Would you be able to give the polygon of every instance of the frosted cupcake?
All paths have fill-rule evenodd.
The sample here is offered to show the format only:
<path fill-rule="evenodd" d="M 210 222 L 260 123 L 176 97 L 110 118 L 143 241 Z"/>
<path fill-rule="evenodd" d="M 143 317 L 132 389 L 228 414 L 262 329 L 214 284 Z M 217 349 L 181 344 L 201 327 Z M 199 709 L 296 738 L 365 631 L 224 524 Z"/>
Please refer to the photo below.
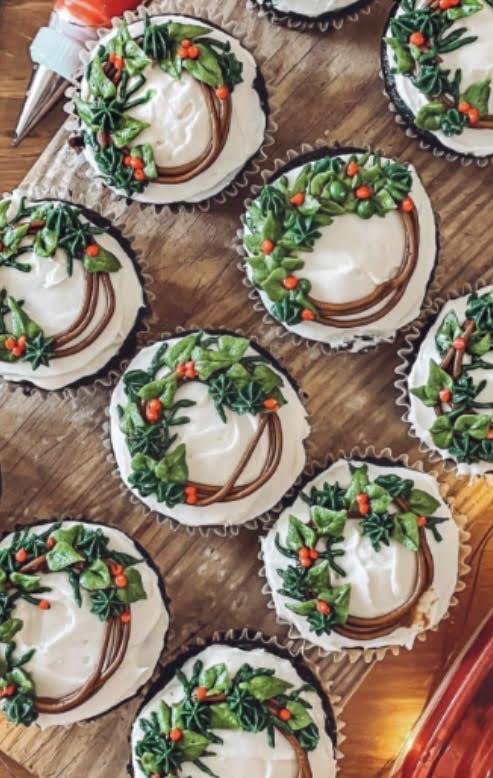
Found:
<path fill-rule="evenodd" d="M 415 0 L 399 0 L 393 9 L 385 33 L 382 49 L 382 63 L 388 94 L 407 125 L 432 147 L 477 159 L 484 159 L 493 155 L 493 95 L 491 89 L 493 66 L 491 55 L 491 42 L 493 31 L 493 9 L 487 0 L 434 0 L 420 4 Z"/>
<path fill-rule="evenodd" d="M 352 149 L 331 150 L 324 148 L 293 160 L 278 170 L 247 208 L 244 218 L 244 246 L 247 257 L 245 266 L 248 277 L 257 290 L 268 312 L 288 330 L 307 339 L 323 342 L 334 348 L 351 348 L 354 352 L 388 339 L 417 316 L 434 266 L 437 250 L 436 226 L 431 203 L 414 169 L 410 166 Z"/>
<path fill-rule="evenodd" d="M 459 557 L 459 531 L 448 507 L 441 497 L 435 480 L 426 474 L 384 462 L 362 462 L 340 459 L 306 485 L 289 509 L 284 511 L 262 542 L 265 571 L 278 616 L 293 625 L 300 636 L 327 651 L 349 648 L 374 648 L 390 646 L 412 647 L 418 634 L 437 625 L 447 612 L 457 584 Z"/>
<path fill-rule="evenodd" d="M 2 604 L 0 624 L 0 692 L 2 712 L 10 722 L 27 726 L 34 722 L 43 728 L 54 725 L 67 725 L 101 715 L 136 693 L 152 674 L 163 649 L 169 621 L 162 585 L 156 573 L 135 543 L 121 531 L 102 525 L 65 521 L 24 527 L 4 537 L 0 544 L 0 597 Z"/>
<path fill-rule="evenodd" d="M 11 381 L 27 381 L 45 390 L 56 390 L 98 373 L 119 351 L 134 327 L 139 311 L 144 305 L 142 289 L 126 244 L 107 222 L 84 210 L 64 202 L 54 201 L 30 203 L 17 192 L 0 202 L 0 375 Z"/>
<path fill-rule="evenodd" d="M 220 525 L 229 526 L 242 524 L 270 510 L 290 488 L 305 466 L 304 440 L 309 432 L 305 411 L 290 380 L 271 359 L 245 338 L 225 333 L 191 332 L 143 349 L 131 363 L 113 393 L 110 408 L 112 446 L 121 476 L 126 484 L 150 509 L 192 526 Z"/>
<path fill-rule="evenodd" d="M 478 475 L 493 471 L 493 383 L 490 370 L 493 364 L 493 287 L 489 286 L 446 303 L 423 337 L 407 378 L 410 405 L 408 418 L 417 436 L 430 448 L 442 457 L 455 460 L 460 475 Z"/>
<path fill-rule="evenodd" d="M 92 54 L 74 104 L 81 122 L 82 142 L 88 160 L 105 183 L 119 193 L 145 203 L 199 202 L 216 194 L 228 186 L 262 145 L 266 124 L 265 89 L 254 59 L 232 36 L 197 19 L 179 15 L 152 16 L 127 26 L 125 22 L 102 38 Z"/>
<path fill-rule="evenodd" d="M 205 773 L 222 778 L 257 778 L 298 775 L 307 778 L 334 778 L 336 774 L 334 714 L 316 681 L 301 663 L 273 651 L 242 643 L 232 645 L 216 643 L 173 664 L 137 715 L 131 734 L 131 765 L 134 778 L 164 778 L 172 772 L 198 778 Z M 166 758 L 162 758 L 165 744 Z"/>

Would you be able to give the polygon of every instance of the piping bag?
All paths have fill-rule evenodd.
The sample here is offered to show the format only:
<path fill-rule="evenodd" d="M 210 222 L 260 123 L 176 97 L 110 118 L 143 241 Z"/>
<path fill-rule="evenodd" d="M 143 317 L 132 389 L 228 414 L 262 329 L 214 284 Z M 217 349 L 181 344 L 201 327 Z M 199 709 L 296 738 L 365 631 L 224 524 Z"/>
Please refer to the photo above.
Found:
<path fill-rule="evenodd" d="M 32 77 L 14 134 L 14 145 L 17 145 L 61 98 L 69 82 L 75 83 L 75 75 L 80 67 L 79 53 L 88 39 L 96 39 L 98 29 L 102 27 L 111 27 L 111 19 L 137 7 L 143 0 L 56 0 L 48 25 L 39 29 L 31 45 L 30 50 L 34 68 Z"/>

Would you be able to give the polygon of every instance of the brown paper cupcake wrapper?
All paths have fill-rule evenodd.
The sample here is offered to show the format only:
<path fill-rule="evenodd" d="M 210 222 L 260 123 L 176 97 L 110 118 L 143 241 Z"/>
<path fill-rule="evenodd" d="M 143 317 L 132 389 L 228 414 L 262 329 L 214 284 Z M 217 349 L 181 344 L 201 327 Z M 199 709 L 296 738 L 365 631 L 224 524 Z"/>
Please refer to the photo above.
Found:
<path fill-rule="evenodd" d="M 171 517 L 151 509 L 135 494 L 130 489 L 122 479 L 111 444 L 109 407 L 106 407 L 102 435 L 103 446 L 108 452 L 106 459 L 111 466 L 111 475 L 119 481 L 120 493 L 126 495 L 132 504 L 142 510 L 147 518 L 151 518 L 174 531 L 185 531 L 190 535 L 198 534 L 203 537 L 214 535 L 219 537 L 236 536 L 244 529 L 257 531 L 262 527 L 271 526 L 285 505 L 296 493 L 303 480 L 304 469 L 285 493 L 279 502 L 258 516 L 241 524 L 231 526 L 219 525 L 188 526 Z M 248 338 L 252 344 L 268 352 L 277 366 L 291 382 L 305 411 L 305 415 L 310 431 L 304 442 L 305 454 L 305 465 L 312 457 L 315 450 L 314 439 L 315 423 L 306 406 L 307 396 L 278 355 L 275 342 L 266 346 L 259 337 L 248 334 L 240 329 L 229 329 L 223 328 L 224 332 Z M 198 325 L 193 324 L 186 328 L 179 326 L 173 331 L 167 331 L 156 337 L 149 337 L 142 346 L 149 346 L 158 341 L 182 335 L 203 328 Z"/>
<path fill-rule="evenodd" d="M 60 520 L 100 524 L 119 531 L 133 542 L 145 562 L 157 576 L 159 590 L 169 619 L 168 627 L 164 636 L 159 658 L 148 679 L 138 687 L 136 691 L 113 704 L 104 711 L 88 718 L 69 724 L 52 725 L 41 730 L 35 721 L 26 731 L 34 733 L 36 744 L 42 738 L 48 740 L 50 733 L 81 730 L 95 726 L 107 715 L 143 696 L 156 680 L 167 655 L 167 650 L 171 643 L 173 634 L 173 620 L 172 601 L 167 590 L 164 575 L 155 563 L 151 555 L 139 542 L 136 538 L 117 525 L 108 524 L 99 518 L 89 518 L 84 514 L 71 514 L 62 516 L 58 515 L 47 518 L 36 517 L 27 521 L 14 517 L 9 520 L 8 527 L 3 527 L 0 533 L 0 540 L 17 530 L 21 530 L 27 526 L 50 524 Z M 27 758 L 31 760 L 31 754 L 35 755 L 38 749 L 32 748 L 33 742 L 28 736 L 23 738 L 16 737 L 19 727 L 2 718 L 1 725 L 3 729 L 11 729 L 13 736 L 13 745 L 18 746 L 27 752 Z M 29 769 L 36 771 L 36 764 L 25 764 Z M 17 778 L 9 775 L 4 776 L 0 768 L 0 778 Z"/>
<path fill-rule="evenodd" d="M 294 666 L 307 669 L 312 675 L 315 682 L 316 690 L 320 695 L 324 708 L 332 720 L 331 735 L 334 739 L 334 752 L 339 772 L 340 762 L 344 755 L 340 748 L 346 738 L 343 732 L 345 724 L 341 717 L 343 708 L 350 697 L 346 695 L 344 684 L 339 685 L 339 670 L 333 667 L 332 663 L 320 661 L 314 662 L 303 655 L 302 647 L 290 639 L 267 634 L 260 630 L 245 627 L 241 629 L 232 629 L 221 631 L 216 631 L 208 638 L 199 637 L 171 652 L 161 666 L 162 675 L 147 693 L 141 706 L 134 719 L 138 716 L 140 710 L 151 698 L 157 694 L 165 681 L 164 674 L 171 672 L 190 656 L 211 645 L 223 643 L 233 646 L 257 648 L 263 648 L 293 662 Z M 133 775 L 130 763 L 127 771 Z"/>
<path fill-rule="evenodd" d="M 71 168 L 78 168 L 77 176 L 85 181 L 84 188 L 91 189 L 99 199 L 117 199 L 121 201 L 123 209 L 145 209 L 148 228 L 152 230 L 152 218 L 158 221 L 163 218 L 163 214 L 190 212 L 197 211 L 206 212 L 210 210 L 213 204 L 223 204 L 229 199 L 236 197 L 260 171 L 262 164 L 268 159 L 268 150 L 275 142 L 274 137 L 278 130 L 278 120 L 280 113 L 280 105 L 273 89 L 276 79 L 274 70 L 270 60 L 259 52 L 256 42 L 256 31 L 233 17 L 234 6 L 228 10 L 220 4 L 204 4 L 197 0 L 182 0 L 178 8 L 172 0 L 155 0 L 140 6 L 136 11 L 126 11 L 122 16 L 129 24 L 143 19 L 146 15 L 177 14 L 195 17 L 218 27 L 238 40 L 245 49 L 252 53 L 265 85 L 266 109 L 266 125 L 263 143 L 253 157 L 247 160 L 243 168 L 233 181 L 217 194 L 196 203 L 178 202 L 174 204 L 144 203 L 119 195 L 97 179 L 97 173 L 85 159 L 83 154 L 78 154 L 66 145 L 64 157 L 71 159 Z M 77 132 L 80 126 L 80 121 L 75 111 L 73 99 L 80 88 L 71 86 L 66 91 L 67 102 L 63 108 L 69 117 L 64 126 L 70 132 Z M 90 53 L 102 37 L 108 35 L 109 29 L 98 29 L 98 40 L 86 42 L 86 49 L 81 52 L 82 66 L 87 64 Z M 120 19 L 115 17 L 112 21 L 112 29 L 118 28 Z M 83 66 L 77 76 L 82 77 Z"/>
<path fill-rule="evenodd" d="M 399 328 L 394 334 L 386 337 L 372 336 L 348 336 L 347 341 L 342 345 L 334 347 L 327 343 L 309 339 L 290 331 L 271 315 L 261 300 L 259 292 L 247 276 L 246 265 L 247 254 L 243 244 L 243 225 L 237 229 L 231 246 L 241 258 L 237 263 L 237 268 L 241 272 L 243 285 L 249 290 L 248 297 L 252 302 L 254 310 L 262 315 L 262 323 L 259 329 L 263 336 L 271 339 L 286 339 L 298 348 L 304 347 L 312 353 L 314 359 L 318 358 L 320 354 L 339 353 L 350 351 L 353 344 L 368 340 L 367 344 L 354 353 L 362 354 L 385 343 L 393 343 L 400 332 L 405 333 L 413 326 L 412 322 Z M 332 150 L 340 149 L 342 154 L 347 146 L 329 138 L 318 138 L 313 144 L 305 143 L 286 151 L 282 158 L 277 157 L 271 161 L 271 167 L 261 171 L 263 183 L 252 185 L 243 204 L 242 217 L 263 188 L 278 171 L 297 158 L 326 148 Z M 440 230 L 441 222 L 439 214 L 433 209 L 436 232 L 436 251 L 434 267 L 430 275 L 421 306 L 421 310 L 431 305 L 445 275 L 444 267 L 439 263 L 440 245 Z M 378 148 L 371 147 L 371 151 L 385 156 L 385 152 Z M 428 194 L 432 209 L 433 205 Z"/>
<path fill-rule="evenodd" d="M 266 17 L 271 23 L 284 26 L 291 30 L 299 32 L 309 32 L 318 31 L 324 33 L 333 30 L 339 31 L 347 22 L 358 22 L 360 15 L 368 16 L 372 12 L 373 6 L 377 4 L 378 0 L 360 0 L 356 2 L 351 2 L 347 7 L 312 18 L 293 13 L 283 12 L 276 9 L 270 0 L 265 3 L 254 0 L 247 0 L 247 8 L 256 10 L 260 17 Z"/>
<path fill-rule="evenodd" d="M 44 396 L 53 395 L 59 398 L 74 401 L 87 397 L 93 397 L 98 390 L 107 390 L 115 385 L 120 375 L 150 332 L 157 321 L 157 315 L 153 312 L 156 296 L 153 291 L 154 283 L 147 257 L 145 237 L 138 234 L 131 236 L 127 234 L 125 216 L 118 207 L 118 203 L 102 203 L 92 190 L 68 197 L 66 191 L 55 186 L 46 186 L 46 180 L 42 179 L 40 184 L 26 182 L 15 191 L 21 191 L 28 200 L 60 200 L 72 205 L 81 207 L 89 216 L 91 212 L 107 221 L 115 232 L 123 249 L 131 259 L 143 291 L 144 303 L 138 314 L 133 326 L 118 350 L 104 366 L 95 373 L 81 378 L 71 384 L 56 390 L 49 390 L 36 386 L 28 381 L 14 382 L 0 377 L 0 383 L 9 393 L 20 392 L 29 396 L 38 393 Z M 3 193 L 3 197 L 12 193 Z"/>
<path fill-rule="evenodd" d="M 440 471 L 434 470 L 426 471 L 421 461 L 410 462 L 408 454 L 394 455 L 389 447 L 378 451 L 372 446 L 364 448 L 354 447 L 348 452 L 341 450 L 327 455 L 322 462 L 314 460 L 306 469 L 304 475 L 304 483 L 312 479 L 319 473 L 328 468 L 332 463 L 341 458 L 348 459 L 356 458 L 363 461 L 369 459 L 374 461 L 381 460 L 389 461 L 394 465 L 400 465 L 418 472 L 424 472 L 436 478 L 442 498 L 446 499 L 459 530 L 459 555 L 457 584 L 444 619 L 450 618 L 450 609 L 458 605 L 458 596 L 466 587 L 465 579 L 471 569 L 467 559 L 471 556 L 470 534 L 467 528 L 468 518 L 458 511 L 453 498 L 447 498 L 449 486 L 439 480 Z M 303 654 L 312 654 L 319 658 L 331 657 L 333 662 L 338 663 L 345 660 L 352 664 L 359 662 L 368 664 L 383 660 L 388 653 L 395 656 L 399 655 L 403 647 L 394 645 L 377 648 L 349 648 L 338 651 L 328 651 L 304 638 L 299 633 L 294 624 L 282 618 L 275 612 L 277 624 L 289 627 L 288 633 L 290 638 L 301 643 Z M 268 608 L 276 612 L 265 570 L 264 564 L 257 575 L 265 581 L 261 591 L 269 598 Z M 436 632 L 440 628 L 440 623 L 416 635 L 416 639 L 422 642 L 426 641 L 428 631 Z M 263 563 L 263 557 L 261 549 L 257 558 Z"/>

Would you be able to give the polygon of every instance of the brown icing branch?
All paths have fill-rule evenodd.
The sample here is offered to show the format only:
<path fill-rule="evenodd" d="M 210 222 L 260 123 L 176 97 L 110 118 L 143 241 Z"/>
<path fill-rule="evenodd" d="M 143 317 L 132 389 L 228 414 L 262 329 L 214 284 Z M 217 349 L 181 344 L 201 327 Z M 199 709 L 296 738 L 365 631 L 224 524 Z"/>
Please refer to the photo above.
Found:
<path fill-rule="evenodd" d="M 196 505 L 202 507 L 221 502 L 229 502 L 245 498 L 259 489 L 271 478 L 277 469 L 281 458 L 283 441 L 282 426 L 278 414 L 275 412 L 261 415 L 256 433 L 250 442 L 237 466 L 224 486 L 218 486 L 194 482 L 190 482 L 190 486 L 196 487 L 199 499 Z M 237 481 L 247 466 L 261 439 L 266 429 L 268 436 L 268 449 L 266 459 L 259 475 L 252 481 L 246 484 L 235 486 Z"/>
<path fill-rule="evenodd" d="M 405 293 L 410 280 L 416 268 L 419 250 L 419 223 L 416 208 L 410 213 L 399 211 L 403 223 L 405 234 L 405 243 L 402 261 L 395 277 L 380 284 L 368 295 L 352 302 L 335 304 L 324 302 L 309 296 L 310 302 L 315 306 L 318 312 L 317 320 L 322 324 L 338 328 L 350 328 L 367 325 L 379 320 L 389 313 L 399 302 Z M 365 312 L 368 312 L 366 316 L 349 318 L 346 317 Z"/>
<path fill-rule="evenodd" d="M 198 157 L 192 161 L 176 167 L 158 167 L 158 177 L 155 182 L 162 184 L 179 184 L 191 180 L 209 168 L 216 160 L 225 146 L 229 133 L 231 121 L 232 107 L 232 102 L 230 94 L 225 100 L 219 100 L 216 96 L 214 89 L 202 82 L 198 82 L 206 102 L 210 121 L 211 139 L 205 151 Z"/>
<path fill-rule="evenodd" d="M 384 636 L 391 633 L 400 626 L 412 626 L 419 601 L 432 584 L 434 579 L 434 563 L 432 554 L 428 544 L 425 527 L 419 527 L 419 548 L 416 555 L 417 559 L 416 574 L 412 591 L 407 600 L 398 607 L 380 617 L 368 618 L 349 616 L 345 625 L 337 625 L 333 627 L 334 631 L 348 638 L 356 640 L 368 640 Z M 402 512 L 410 511 L 409 502 L 403 498 L 395 497 L 394 501 Z"/>

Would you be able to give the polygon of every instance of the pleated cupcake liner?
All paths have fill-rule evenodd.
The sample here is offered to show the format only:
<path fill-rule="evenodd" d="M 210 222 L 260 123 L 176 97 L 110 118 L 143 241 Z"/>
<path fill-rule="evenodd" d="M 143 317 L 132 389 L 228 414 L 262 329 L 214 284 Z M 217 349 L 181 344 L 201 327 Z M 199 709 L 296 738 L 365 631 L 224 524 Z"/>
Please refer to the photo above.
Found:
<path fill-rule="evenodd" d="M 122 495 L 126 495 L 132 505 L 144 512 L 145 517 L 151 519 L 173 531 L 185 531 L 189 536 L 198 535 L 205 537 L 236 537 L 244 529 L 256 531 L 263 527 L 271 526 L 286 504 L 295 494 L 303 479 L 304 468 L 276 504 L 252 519 L 236 525 L 215 525 L 193 526 L 184 524 L 165 513 L 166 507 L 163 502 L 163 514 L 146 505 L 144 501 L 128 487 L 122 478 L 118 467 L 111 440 L 111 427 L 109 405 L 105 410 L 105 418 L 102 428 L 102 442 L 107 454 L 106 460 L 111 468 L 111 474 L 119 483 L 119 490 Z M 296 379 L 285 366 L 282 359 L 278 354 L 277 344 L 264 345 L 261 338 L 247 333 L 243 329 L 209 328 L 192 324 L 186 328 L 181 326 L 172 331 L 167 331 L 148 339 L 142 346 L 146 347 L 170 338 L 183 336 L 193 331 L 201 330 L 234 335 L 247 338 L 253 347 L 257 348 L 270 358 L 274 367 L 280 371 L 295 391 L 304 410 L 309 432 L 303 443 L 305 451 L 305 466 L 315 453 L 314 437 L 317 427 L 312 416 L 306 406 L 307 395 L 300 387 Z M 268 488 L 268 481 L 262 488 Z"/>
<path fill-rule="evenodd" d="M 467 587 L 465 580 L 471 569 L 468 560 L 471 555 L 470 534 L 467 528 L 468 520 L 466 515 L 458 511 L 455 499 L 449 496 L 450 486 L 444 482 L 439 480 L 441 473 L 436 470 L 426 471 L 421 460 L 411 461 L 408 454 L 395 455 L 389 447 L 378 451 L 372 445 L 364 448 L 356 446 L 348 452 L 341 449 L 336 452 L 327 454 L 323 460 L 313 460 L 305 470 L 303 480 L 303 487 L 339 459 L 366 461 L 404 467 L 419 473 L 425 473 L 435 478 L 442 498 L 447 502 L 459 531 L 459 551 L 457 583 L 447 611 L 439 623 L 432 627 L 417 633 L 416 640 L 422 642 L 426 641 L 429 632 L 437 632 L 442 622 L 451 617 L 451 610 L 459 605 L 458 597 Z M 265 563 L 257 573 L 263 582 L 262 593 L 269 598 L 267 607 L 275 613 L 276 621 L 281 627 L 288 627 L 289 638 L 300 642 L 302 654 L 309 656 L 314 656 L 318 659 L 330 657 L 336 664 L 346 660 L 351 664 L 362 662 L 368 665 L 377 661 L 381 661 L 389 654 L 397 657 L 405 646 L 393 645 L 375 648 L 345 648 L 338 650 L 327 650 L 303 637 L 293 623 L 278 614 L 272 597 L 272 592 L 267 579 Z M 257 558 L 263 563 L 263 555 L 261 547 Z"/>
<path fill-rule="evenodd" d="M 125 221 L 117 207 L 109 207 L 91 193 L 80 193 L 69 199 L 61 194 L 57 187 L 46 187 L 44 181 L 39 184 L 24 184 L 15 191 L 24 194 L 28 201 L 44 201 L 55 200 L 80 208 L 83 214 L 97 226 L 103 226 L 109 235 L 116 240 L 125 254 L 130 258 L 143 292 L 143 305 L 139 310 L 135 321 L 122 343 L 105 365 L 94 373 L 84 376 L 61 388 L 52 390 L 39 387 L 27 380 L 17 382 L 1 376 L 1 361 L 0 365 L 0 384 L 10 393 L 21 392 L 28 397 L 38 393 L 45 397 L 52 395 L 73 402 L 78 403 L 88 397 L 93 397 L 100 390 L 106 391 L 115 385 L 121 373 L 139 349 L 144 340 L 154 328 L 158 319 L 153 309 L 157 298 L 153 290 L 155 284 L 147 257 L 145 238 L 139 235 L 131 236 L 125 231 Z M 2 197 L 8 196 L 13 193 L 5 193 Z"/>
<path fill-rule="evenodd" d="M 246 161 L 242 169 L 223 190 L 198 202 L 177 202 L 172 204 L 148 203 L 138 201 L 120 194 L 98 180 L 96 171 L 85 158 L 83 153 L 77 154 L 73 149 L 65 150 L 65 156 L 78 158 L 71 163 L 79 168 L 78 174 L 86 180 L 85 187 L 90 181 L 99 198 L 121 200 L 127 209 L 137 208 L 145 211 L 147 219 L 160 217 L 164 214 L 174 214 L 210 211 L 213 205 L 222 205 L 239 194 L 261 170 L 264 162 L 268 159 L 269 149 L 274 145 L 280 113 L 280 103 L 273 89 L 276 79 L 271 61 L 258 50 L 256 30 L 231 17 L 229 13 L 218 4 L 204 4 L 197 0 L 182 0 L 178 9 L 172 0 L 156 0 L 139 6 L 136 11 L 126 11 L 122 16 L 128 24 L 144 20 L 146 15 L 153 16 L 177 14 L 194 18 L 216 27 L 235 38 L 255 58 L 260 84 L 256 86 L 266 118 L 266 126 L 263 141 L 256 153 Z M 78 74 L 79 82 L 76 87 L 70 86 L 66 92 L 67 102 L 63 108 L 69 117 L 65 124 L 67 132 L 79 132 L 80 122 L 73 100 L 79 92 L 84 67 L 89 60 L 92 50 L 112 31 L 102 27 L 98 32 L 98 40 L 89 40 L 81 54 L 82 67 Z M 112 30 L 118 29 L 120 18 L 113 18 Z"/>
<path fill-rule="evenodd" d="M 243 221 L 247 209 L 258 196 L 264 186 L 270 182 L 286 166 L 298 159 L 302 162 L 323 150 L 342 154 L 357 151 L 370 151 L 385 157 L 385 152 L 380 149 L 368 146 L 357 149 L 327 138 L 319 138 L 313 143 L 303 143 L 298 147 L 290 148 L 281 156 L 271 160 L 271 167 L 264 169 L 261 176 L 264 183 L 252 185 L 243 204 L 241 226 L 237 229 L 231 246 L 240 259 L 236 266 L 241 273 L 243 286 L 248 290 L 248 296 L 254 310 L 261 314 L 261 325 L 259 329 L 263 336 L 272 339 L 286 340 L 297 348 L 303 347 L 311 353 L 314 359 L 323 354 L 350 352 L 357 354 L 363 354 L 381 345 L 394 343 L 399 333 L 406 333 L 413 325 L 412 321 L 400 327 L 391 336 L 349 335 L 344 343 L 335 346 L 294 333 L 273 317 L 262 301 L 260 292 L 249 278 L 246 267 L 248 256 L 244 243 L 244 226 Z M 445 271 L 439 260 L 441 247 L 440 236 L 441 218 L 434 208 L 429 194 L 426 190 L 435 223 L 435 238 L 436 244 L 434 265 L 427 283 L 421 304 L 421 310 L 431 304 L 445 277 Z M 414 168 L 418 177 L 420 172 Z"/>
<path fill-rule="evenodd" d="M 409 415 L 411 409 L 408 382 L 408 377 L 423 341 L 429 330 L 440 314 L 445 304 L 453 300 L 475 292 L 481 292 L 482 288 L 491 284 L 483 279 L 479 279 L 473 283 L 468 283 L 457 289 L 451 290 L 434 299 L 433 303 L 425 309 L 419 319 L 405 336 L 405 345 L 396 351 L 400 362 L 394 371 L 398 377 L 394 382 L 398 395 L 396 402 L 397 406 L 404 409 L 401 418 L 408 428 L 408 436 L 419 440 L 419 451 L 426 455 L 431 462 L 442 464 L 444 470 L 451 472 L 455 471 L 457 476 L 466 476 L 472 479 L 486 477 L 474 472 L 474 464 L 458 463 L 451 457 L 441 455 L 424 441 L 410 420 Z M 493 463 L 491 466 L 492 474 L 485 476 L 493 481 Z"/>
<path fill-rule="evenodd" d="M 265 18 L 274 25 L 281 25 L 295 32 L 320 32 L 324 33 L 341 30 L 345 24 L 359 22 L 360 16 L 368 16 L 372 11 L 374 6 L 378 4 L 378 0 L 360 0 L 352 2 L 345 7 L 334 11 L 325 13 L 317 17 L 308 17 L 297 13 L 293 13 L 277 10 L 272 0 L 247 0 L 247 8 L 255 10 L 261 18 Z"/>
<path fill-rule="evenodd" d="M 396 0 L 386 21 L 381 44 L 381 66 L 379 74 L 384 86 L 382 92 L 388 103 L 388 109 L 393 115 L 395 123 L 400 126 L 408 137 L 418 141 L 419 148 L 432 154 L 436 158 L 445 160 L 451 163 L 459 163 L 465 167 L 475 165 L 480 168 L 484 168 L 493 163 L 493 154 L 482 157 L 455 151 L 444 144 L 431 132 L 418 128 L 415 123 L 415 115 L 400 96 L 395 85 L 395 81 L 391 69 L 385 39 L 389 30 L 390 22 L 395 15 L 401 5 L 401 0 Z"/>
<path fill-rule="evenodd" d="M 173 634 L 172 628 L 173 624 L 172 601 L 167 591 L 164 576 L 155 563 L 151 555 L 134 537 L 117 525 L 108 524 L 100 519 L 89 519 L 85 514 L 72 514 L 63 516 L 54 516 L 50 518 L 43 518 L 35 517 L 31 520 L 20 522 L 13 517 L 11 525 L 0 532 L 0 541 L 13 532 L 35 526 L 51 525 L 59 521 L 70 521 L 87 524 L 98 524 L 119 531 L 133 543 L 145 563 L 156 575 L 159 590 L 169 621 L 168 626 L 165 632 L 158 660 L 148 678 L 138 686 L 136 690 L 122 698 L 100 713 L 72 723 L 55 725 L 42 729 L 34 722 L 32 728 L 37 730 L 38 735 L 49 735 L 49 732 L 89 727 L 111 712 L 142 696 L 155 681 L 160 671 Z M 1 726 L 14 726 L 3 720 Z M 25 749 L 29 752 L 29 741 L 26 741 Z"/>
<path fill-rule="evenodd" d="M 261 648 L 291 662 L 302 678 L 313 685 L 320 698 L 326 718 L 326 730 L 332 741 L 338 770 L 340 770 L 340 762 L 344 757 L 341 747 L 346 737 L 344 733 L 345 724 L 342 718 L 342 710 L 346 701 L 337 692 L 337 676 L 332 676 L 330 663 L 314 662 L 304 657 L 300 646 L 290 639 L 267 634 L 263 631 L 248 627 L 241 629 L 229 629 L 214 632 L 210 637 L 197 637 L 171 652 L 165 663 L 163 663 L 159 677 L 147 692 L 134 718 L 135 722 L 143 709 L 175 675 L 176 671 L 188 660 L 210 646 L 224 644 L 234 648 L 253 649 Z M 130 776 L 134 776 L 131 758 L 126 768 Z M 130 755 L 131 753 L 131 730 L 128 739 Z"/>

